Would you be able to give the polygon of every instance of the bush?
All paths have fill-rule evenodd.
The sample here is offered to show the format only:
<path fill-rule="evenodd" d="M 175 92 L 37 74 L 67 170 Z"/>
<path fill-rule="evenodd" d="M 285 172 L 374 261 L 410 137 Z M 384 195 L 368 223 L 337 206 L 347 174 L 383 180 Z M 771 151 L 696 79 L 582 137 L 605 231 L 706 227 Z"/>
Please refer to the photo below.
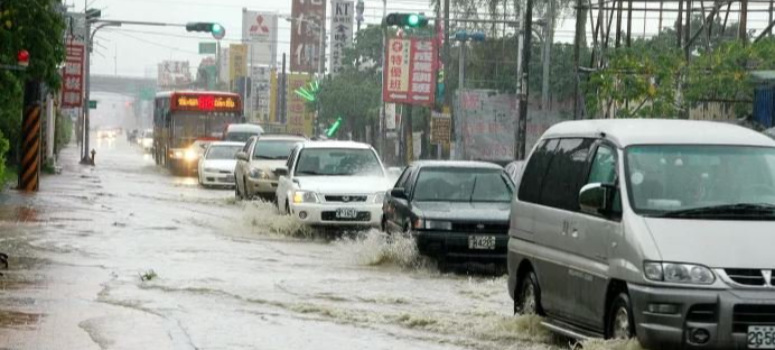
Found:
<path fill-rule="evenodd" d="M 9 148 L 9 144 L 8 140 L 4 138 L 2 131 L 0 131 L 0 189 L 1 191 L 5 183 L 7 174 L 6 173 L 6 161 L 5 156 Z"/>

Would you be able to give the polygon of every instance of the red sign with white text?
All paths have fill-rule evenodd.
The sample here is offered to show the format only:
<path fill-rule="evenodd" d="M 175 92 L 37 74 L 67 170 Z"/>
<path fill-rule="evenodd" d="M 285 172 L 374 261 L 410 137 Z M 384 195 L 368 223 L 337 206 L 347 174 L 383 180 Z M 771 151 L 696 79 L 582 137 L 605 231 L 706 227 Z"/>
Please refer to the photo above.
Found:
<path fill-rule="evenodd" d="M 66 44 L 66 59 L 62 74 L 62 108 L 77 108 L 83 106 L 83 92 L 85 52 L 85 43 L 71 40 Z"/>
<path fill-rule="evenodd" d="M 435 103 L 436 77 L 438 66 L 438 53 L 437 40 L 428 38 L 393 38 L 388 41 L 386 57 L 387 59 L 383 85 L 383 98 L 385 102 L 400 103 L 415 105 L 430 106 Z"/>

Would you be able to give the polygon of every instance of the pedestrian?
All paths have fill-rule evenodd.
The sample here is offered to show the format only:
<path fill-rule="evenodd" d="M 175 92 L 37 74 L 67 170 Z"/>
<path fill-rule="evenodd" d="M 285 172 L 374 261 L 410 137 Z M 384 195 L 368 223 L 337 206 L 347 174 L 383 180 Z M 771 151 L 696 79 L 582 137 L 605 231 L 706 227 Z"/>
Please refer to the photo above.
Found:
<path fill-rule="evenodd" d="M 95 165 L 95 161 L 96 151 L 95 149 L 92 149 L 90 153 L 91 153 L 90 163 L 93 167 Z"/>

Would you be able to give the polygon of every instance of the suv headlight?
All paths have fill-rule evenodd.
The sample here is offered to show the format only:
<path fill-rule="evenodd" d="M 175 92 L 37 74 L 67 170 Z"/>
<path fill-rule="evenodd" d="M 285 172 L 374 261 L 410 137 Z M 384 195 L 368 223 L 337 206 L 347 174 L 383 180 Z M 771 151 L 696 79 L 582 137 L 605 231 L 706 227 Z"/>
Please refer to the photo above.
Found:
<path fill-rule="evenodd" d="M 383 203 L 385 197 L 385 193 L 383 192 L 379 192 L 378 194 L 377 192 L 374 198 L 374 203 L 381 204 L 379 203 Z"/>
<path fill-rule="evenodd" d="M 264 170 L 255 168 L 250 170 L 250 177 L 256 179 L 265 179 L 269 178 L 268 174 Z"/>
<path fill-rule="evenodd" d="M 317 195 L 313 192 L 301 191 L 295 191 L 294 194 L 293 199 L 293 203 L 297 204 L 304 203 L 317 203 L 318 201 Z"/>
<path fill-rule="evenodd" d="M 647 279 L 654 281 L 671 283 L 692 284 L 708 285 L 714 283 L 716 278 L 712 271 L 707 267 L 699 265 L 691 264 L 667 262 L 644 262 L 644 274 Z"/>
<path fill-rule="evenodd" d="M 450 221 L 428 220 L 420 219 L 414 220 L 414 229 L 425 230 L 441 230 L 448 231 L 452 229 L 452 224 Z"/>

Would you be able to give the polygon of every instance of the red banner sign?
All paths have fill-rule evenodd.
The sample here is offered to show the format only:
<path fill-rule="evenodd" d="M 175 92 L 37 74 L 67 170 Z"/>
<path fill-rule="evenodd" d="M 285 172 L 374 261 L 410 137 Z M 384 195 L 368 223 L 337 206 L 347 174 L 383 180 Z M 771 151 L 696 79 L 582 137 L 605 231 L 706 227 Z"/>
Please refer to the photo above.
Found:
<path fill-rule="evenodd" d="M 85 47 L 84 43 L 76 41 L 68 41 L 66 48 L 66 59 L 62 74 L 62 108 L 75 108 L 83 106 L 83 92 L 85 52 Z"/>
<path fill-rule="evenodd" d="M 437 40 L 416 38 L 393 38 L 388 41 L 386 57 L 386 71 L 384 75 L 383 98 L 385 102 L 402 103 L 407 104 L 429 106 L 433 105 L 435 101 L 436 81 L 436 76 L 438 68 L 438 55 Z"/>

